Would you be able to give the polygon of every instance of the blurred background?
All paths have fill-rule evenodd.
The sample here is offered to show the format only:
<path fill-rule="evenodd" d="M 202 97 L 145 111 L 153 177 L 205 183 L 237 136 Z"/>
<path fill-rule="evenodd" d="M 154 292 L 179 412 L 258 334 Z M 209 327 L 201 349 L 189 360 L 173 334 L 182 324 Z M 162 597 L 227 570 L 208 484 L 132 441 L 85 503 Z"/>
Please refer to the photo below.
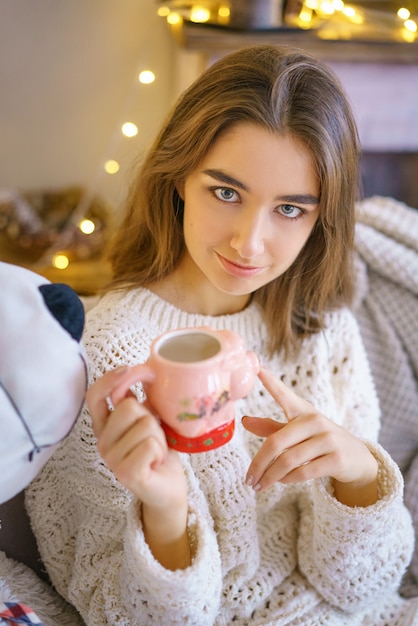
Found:
<path fill-rule="evenodd" d="M 252 43 L 285 43 L 305 48 L 331 64 L 342 79 L 356 112 L 364 154 L 365 195 L 390 195 L 418 207 L 418 45 L 413 24 L 418 13 L 415 1 L 408 4 L 367 0 L 353 8 L 355 21 L 343 12 L 349 7 L 340 1 L 319 4 L 317 0 L 244 0 L 190 2 L 135 0 L 0 0 L 0 80 L 1 88 L 0 111 L 0 260 L 28 266 L 54 280 L 67 282 L 83 294 L 95 293 L 108 279 L 108 268 L 103 259 L 107 241 L 119 221 L 133 163 L 141 159 L 179 93 L 208 65 L 224 53 Z M 408 11 L 410 16 L 398 17 L 401 7 Z"/>

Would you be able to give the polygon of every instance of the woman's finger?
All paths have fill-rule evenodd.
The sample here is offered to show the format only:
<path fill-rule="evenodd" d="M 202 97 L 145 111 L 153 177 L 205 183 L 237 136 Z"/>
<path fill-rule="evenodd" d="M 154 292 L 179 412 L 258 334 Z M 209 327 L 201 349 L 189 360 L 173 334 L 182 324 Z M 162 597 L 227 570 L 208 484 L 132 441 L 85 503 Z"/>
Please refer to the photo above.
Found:
<path fill-rule="evenodd" d="M 86 397 L 87 404 L 91 415 L 95 422 L 97 430 L 101 431 L 108 417 L 111 406 L 116 407 L 121 400 L 132 395 L 130 388 L 133 384 L 140 382 L 151 382 L 154 378 L 154 374 L 148 366 L 142 364 L 132 367 L 122 366 L 106 373 L 94 382 L 87 392 Z"/>
<path fill-rule="evenodd" d="M 108 454 L 109 450 L 121 450 L 121 454 L 127 454 L 127 450 L 122 453 L 123 447 L 132 447 L 142 438 L 153 436 L 160 439 L 164 448 L 166 440 L 163 432 L 156 419 L 147 411 L 145 407 L 137 402 L 135 398 L 128 398 L 120 402 L 117 409 L 109 415 L 104 427 L 100 433 L 95 432 L 96 436 L 98 435 L 98 447 L 100 452 L 103 457 L 108 459 Z"/>
<path fill-rule="evenodd" d="M 290 484 L 309 481 L 325 476 L 329 476 L 333 466 L 333 459 L 332 455 L 324 455 L 296 466 L 286 473 L 279 480 L 275 479 L 275 469 L 273 466 L 267 470 L 260 481 L 259 481 L 257 490 L 263 491 L 278 481 L 283 484 Z"/>
<path fill-rule="evenodd" d="M 249 416 L 243 416 L 242 421 L 244 428 L 253 434 L 259 437 L 267 437 L 272 434 L 281 429 L 285 424 L 276 421 L 270 418 L 266 418 Z"/>
<path fill-rule="evenodd" d="M 140 421 L 148 419 L 142 417 L 128 432 L 126 436 L 117 441 L 109 450 L 104 458 L 108 466 L 115 474 L 120 481 L 131 489 L 132 483 L 127 485 L 128 480 L 141 475 L 148 474 L 154 470 L 165 461 L 167 454 L 167 446 L 165 441 L 158 432 L 154 432 L 146 428 Z M 140 484 L 137 484 L 137 490 Z"/>
<path fill-rule="evenodd" d="M 266 472 L 271 470 L 274 463 L 276 480 L 280 480 L 292 469 L 323 454 L 328 450 L 332 449 L 334 437 L 330 434 L 329 427 L 332 431 L 335 427 L 324 415 L 317 413 L 312 413 L 300 416 L 284 424 L 276 423 L 276 430 L 270 433 L 252 460 L 246 476 L 251 478 L 250 484 L 259 484 Z M 261 436 L 262 427 L 258 427 Z M 252 425 L 252 433 L 255 425 Z M 250 426 L 249 422 L 246 427 Z"/>
<path fill-rule="evenodd" d="M 309 402 L 301 398 L 290 389 L 278 378 L 265 368 L 261 368 L 258 375 L 260 380 L 271 395 L 282 408 L 288 420 L 291 420 L 303 413 L 307 411 L 312 411 L 312 408 Z"/>
<path fill-rule="evenodd" d="M 302 442 L 279 453 L 261 473 L 255 468 L 253 468 L 253 477 L 263 490 L 276 482 L 286 483 L 312 479 L 317 477 L 316 471 L 326 472 L 331 472 L 335 467 L 336 461 L 334 451 L 327 436 L 319 435 Z"/>

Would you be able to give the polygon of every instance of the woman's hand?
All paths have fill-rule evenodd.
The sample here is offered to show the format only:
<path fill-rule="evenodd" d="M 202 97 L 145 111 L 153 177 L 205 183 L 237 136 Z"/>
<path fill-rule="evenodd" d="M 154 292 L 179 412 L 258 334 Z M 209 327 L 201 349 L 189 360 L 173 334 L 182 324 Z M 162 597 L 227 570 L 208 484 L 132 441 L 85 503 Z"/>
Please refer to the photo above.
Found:
<path fill-rule="evenodd" d="M 168 448 L 165 435 L 157 420 L 146 406 L 137 401 L 130 389 L 134 383 L 151 381 L 153 377 L 152 371 L 143 364 L 129 368 L 123 367 L 107 373 L 93 384 L 87 392 L 87 401 L 99 452 L 106 464 L 120 482 L 132 492 L 142 503 L 142 518 L 145 536 L 154 555 L 167 569 L 186 568 L 190 562 L 190 553 L 187 535 L 187 489 L 184 471 L 177 453 Z M 114 406 L 114 410 L 109 410 L 109 404 Z"/>
<path fill-rule="evenodd" d="M 307 401 L 300 398 L 269 372 L 263 368 L 258 376 L 272 396 L 282 408 L 289 422 L 283 424 L 269 418 L 244 416 L 243 421 L 244 428 L 258 436 L 267 437 L 251 463 L 247 473 L 246 483 L 258 491 L 264 490 L 276 482 L 287 484 L 323 477 L 333 477 L 335 496 L 340 502 L 349 506 L 367 506 L 377 501 L 377 461 L 364 443 L 344 428 L 338 425 L 320 413 Z"/>

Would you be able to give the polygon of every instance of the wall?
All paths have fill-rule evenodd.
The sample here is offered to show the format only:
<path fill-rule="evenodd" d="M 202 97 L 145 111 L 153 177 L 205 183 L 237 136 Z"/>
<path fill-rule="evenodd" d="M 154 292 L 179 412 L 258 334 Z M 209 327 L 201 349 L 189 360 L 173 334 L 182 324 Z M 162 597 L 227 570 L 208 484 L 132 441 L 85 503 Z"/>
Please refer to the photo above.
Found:
<path fill-rule="evenodd" d="M 355 112 L 363 148 L 369 151 L 418 151 L 418 58 L 416 65 L 355 63 L 357 64 L 337 63 L 331 64 L 339 75 L 348 93 Z"/>
<path fill-rule="evenodd" d="M 136 154 L 141 154 L 154 135 L 172 101 L 174 45 L 164 20 L 157 16 L 154 3 L 149 0 L 0 0 L 0 38 L 2 49 L 0 60 L 0 119 L 1 153 L 0 188 L 47 188 L 78 184 L 93 188 L 112 202 L 119 202 L 125 191 L 128 165 Z M 121 139 L 119 125 L 127 119 L 138 124 L 140 132 L 135 139 Z M 112 176 L 103 173 L 102 164 L 106 158 L 117 158 L 123 163 L 119 174 Z M 157 78 L 153 85 L 140 85 L 136 78 L 139 69 L 153 69 Z"/>

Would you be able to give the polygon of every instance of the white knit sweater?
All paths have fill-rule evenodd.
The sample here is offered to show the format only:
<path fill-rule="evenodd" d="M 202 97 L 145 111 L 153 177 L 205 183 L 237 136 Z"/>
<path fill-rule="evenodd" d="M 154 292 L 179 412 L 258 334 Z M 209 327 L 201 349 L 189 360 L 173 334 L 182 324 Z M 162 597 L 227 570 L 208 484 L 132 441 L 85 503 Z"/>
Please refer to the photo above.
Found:
<path fill-rule="evenodd" d="M 123 294 L 107 294 L 88 315 L 84 339 L 90 362 L 91 380 L 115 366 L 146 361 L 151 341 L 161 333 L 174 328 L 206 325 L 237 331 L 265 365 L 300 395 L 312 401 L 315 407 L 366 441 L 379 463 L 379 502 L 367 508 L 348 508 L 334 498 L 329 480 L 320 480 L 294 486 L 277 485 L 258 495 L 244 484 L 245 473 L 261 440 L 243 429 L 239 418 L 244 414 L 282 418 L 280 410 L 258 380 L 248 398 L 236 404 L 237 426 L 232 441 L 216 450 L 199 454 L 181 455 L 189 487 L 189 535 L 195 555 L 191 566 L 185 570 L 167 571 L 153 557 L 144 539 L 138 512 L 139 503 L 117 481 L 98 455 L 88 413 L 84 411 L 73 431 L 28 490 L 27 504 L 44 562 L 58 591 L 75 605 L 89 626 L 277 626 L 281 625 L 332 626 L 353 625 L 409 626 L 418 622 L 416 600 L 402 600 L 395 593 L 413 551 L 413 533 L 410 517 L 402 502 L 403 480 L 397 467 L 377 443 L 379 409 L 355 318 L 346 310 L 328 315 L 327 331 L 305 340 L 297 360 L 285 361 L 280 354 L 270 359 L 266 350 L 267 331 L 258 308 L 254 303 L 238 314 L 213 317 L 184 313 L 143 288 Z"/>

